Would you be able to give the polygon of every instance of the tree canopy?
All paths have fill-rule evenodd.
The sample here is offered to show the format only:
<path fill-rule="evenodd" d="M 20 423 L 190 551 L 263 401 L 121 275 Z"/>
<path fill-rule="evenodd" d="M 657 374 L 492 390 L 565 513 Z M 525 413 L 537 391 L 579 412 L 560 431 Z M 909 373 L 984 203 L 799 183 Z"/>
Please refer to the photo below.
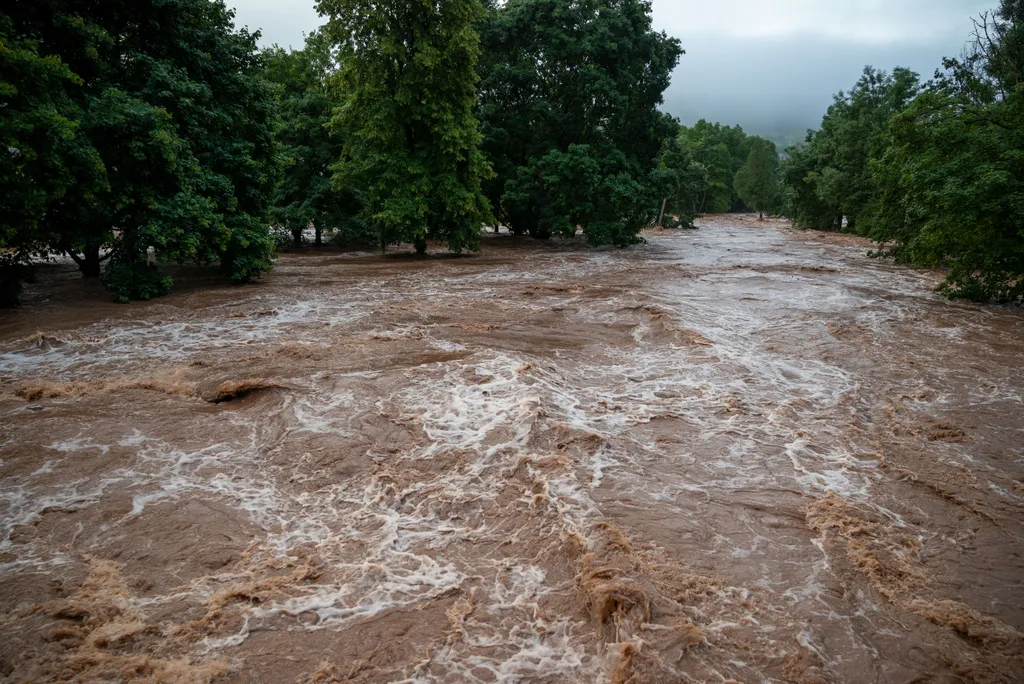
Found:
<path fill-rule="evenodd" d="M 889 123 L 894 115 L 903 110 L 919 90 L 919 76 L 904 68 L 896 68 L 891 74 L 867 66 L 860 79 L 850 91 L 837 93 L 822 122 L 820 130 L 808 134 L 805 146 L 789 151 L 790 160 L 785 173 L 787 182 L 793 190 L 791 212 L 800 226 L 822 229 L 841 228 L 845 222 L 851 232 L 857 232 L 861 223 L 869 221 L 877 198 L 877 189 L 870 162 L 885 150 L 890 140 Z"/>
<path fill-rule="evenodd" d="M 946 59 L 945 70 L 892 123 L 892 143 L 874 166 L 880 194 L 870 236 L 888 246 L 880 252 L 902 262 L 949 268 L 949 275 L 941 290 L 949 295 L 1024 304 L 1024 22 L 1024 3 L 1004 0 L 999 10 L 978 20 L 974 37 L 963 59 Z"/>
<path fill-rule="evenodd" d="M 700 204 L 705 196 L 709 181 L 708 171 L 704 165 L 697 161 L 688 138 L 681 133 L 666 138 L 657 161 L 657 166 L 651 175 L 651 184 L 656 191 L 656 196 L 663 198 L 659 214 L 659 224 L 664 227 L 694 227 L 694 220 L 700 212 Z"/>
<path fill-rule="evenodd" d="M 293 244 L 302 244 L 304 232 L 313 226 L 316 245 L 321 245 L 325 230 L 337 231 L 343 239 L 358 240 L 366 237 L 364 228 L 358 217 L 360 210 L 359 194 L 354 187 L 335 188 L 332 169 L 342 155 L 343 141 L 339 133 L 331 130 L 330 123 L 341 100 L 330 82 L 336 71 L 336 62 L 330 41 L 321 31 L 308 35 L 303 49 L 288 51 L 276 46 L 265 52 L 266 77 L 278 87 L 280 122 L 277 136 L 282 163 L 282 176 L 274 194 L 271 221 L 291 233 Z"/>
<path fill-rule="evenodd" d="M 779 159 L 774 143 L 763 140 L 756 140 L 752 143 L 746 164 L 736 174 L 734 184 L 737 193 L 746 205 L 760 214 L 760 218 L 764 219 L 764 213 L 776 204 L 778 193 L 778 183 L 777 179 Z"/>
<path fill-rule="evenodd" d="M 909 69 L 866 69 L 852 88 L 837 95 L 818 128 L 780 159 L 774 144 L 735 127 L 702 121 L 687 127 L 658 109 L 683 51 L 679 41 L 653 29 L 651 0 L 406 0 L 383 4 L 366 0 L 319 0 L 316 7 L 329 21 L 298 50 L 257 50 L 257 36 L 233 27 L 233 15 L 220 0 L 43 0 L 5 5 L 0 22 L 0 301 L 12 304 L 32 259 L 62 254 L 74 260 L 85 277 L 99 277 L 119 301 L 159 296 L 172 286 L 161 262 L 217 263 L 232 280 L 246 283 L 272 268 L 275 227 L 300 244 L 311 227 L 318 247 L 325 231 L 382 246 L 411 242 L 422 253 L 431 239 L 456 252 L 477 250 L 485 223 L 541 239 L 582 234 L 591 244 L 626 246 L 641 241 L 640 230 L 653 225 L 692 227 L 697 214 L 733 211 L 784 212 L 800 227 L 854 232 L 879 241 L 878 255 L 950 271 L 943 292 L 980 300 L 1024 302 L 1024 131 L 1022 0 L 1002 0 L 998 9 L 977 19 L 969 47 L 925 84 Z"/>
<path fill-rule="evenodd" d="M 695 161 L 703 166 L 707 174 L 707 184 L 702 193 L 698 207 L 698 213 L 721 213 L 751 209 L 740 196 L 735 186 L 736 175 L 748 161 L 752 146 L 758 142 L 769 143 L 765 139 L 747 134 L 741 127 L 712 123 L 702 119 L 692 126 L 682 128 L 682 135 L 693 155 Z"/>
<path fill-rule="evenodd" d="M 261 74 L 255 36 L 233 28 L 232 15 L 222 3 L 209 0 L 113 0 L 100 4 L 69 0 L 41 0 L 37 3 L 15 3 L 0 14 L 5 106 L 0 108 L 0 127 L 8 153 L 3 162 L 1 193 L 13 210 L 3 228 L 5 245 L 30 254 L 66 253 L 88 278 L 100 275 L 102 260 L 113 260 L 104 273 L 104 283 L 121 300 L 161 295 L 171 284 L 149 260 L 150 249 L 158 260 L 217 262 L 234 281 L 252 280 L 271 267 L 272 248 L 264 216 L 276 175 L 273 99 Z"/>
<path fill-rule="evenodd" d="M 481 135 L 472 111 L 476 101 L 479 39 L 474 27 L 484 11 L 480 0 L 408 0 L 383 7 L 369 0 L 319 0 L 318 10 L 330 19 L 324 31 L 339 49 L 340 70 L 335 80 L 343 99 L 333 124 L 344 140 L 343 155 L 335 167 L 338 187 L 359 187 L 362 201 L 362 219 L 373 229 L 381 247 L 402 242 L 415 243 L 418 251 L 425 251 L 428 238 L 443 241 L 453 252 L 478 249 L 480 226 L 490 218 L 490 207 L 480 185 L 492 173 L 480 149 Z"/>
<path fill-rule="evenodd" d="M 999 8 L 976 19 L 974 32 L 962 59 L 947 59 L 935 78 L 922 86 L 915 73 L 896 68 L 891 75 L 868 67 L 851 92 L 838 94 L 819 131 L 808 133 L 806 145 L 790 149 L 784 168 L 788 213 L 802 228 L 843 229 L 873 238 L 883 246 L 874 254 L 911 264 L 948 269 L 949 275 L 940 290 L 949 296 L 991 301 L 1024 303 L 1024 65 L 1024 2 L 1003 0 Z"/>
<path fill-rule="evenodd" d="M 592 244 L 628 245 L 638 241 L 637 232 L 654 220 L 663 198 L 651 180 L 664 139 L 675 132 L 674 122 L 657 108 L 682 51 L 678 41 L 652 29 L 649 0 L 510 0 L 502 5 L 492 4 L 479 24 L 483 46 L 479 114 L 485 139 L 484 149 L 497 175 L 484 186 L 499 219 L 515 233 L 547 239 L 553 235 L 575 235 L 579 227 Z"/>

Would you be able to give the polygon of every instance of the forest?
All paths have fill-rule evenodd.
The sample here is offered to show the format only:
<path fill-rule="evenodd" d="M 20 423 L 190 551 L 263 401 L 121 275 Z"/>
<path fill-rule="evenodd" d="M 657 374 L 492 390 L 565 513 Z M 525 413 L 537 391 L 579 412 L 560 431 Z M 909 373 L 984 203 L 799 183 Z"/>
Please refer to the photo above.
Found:
<path fill-rule="evenodd" d="M 809 132 L 805 144 L 790 150 L 782 171 L 783 188 L 782 211 L 801 227 L 822 230 L 844 230 L 871 238 L 880 245 L 874 254 L 917 266 L 946 269 L 948 276 L 940 290 L 948 295 L 973 300 L 1024 303 L 1024 57 L 1024 1 L 1003 0 L 998 9 L 975 19 L 972 35 L 961 58 L 947 58 L 933 79 L 922 83 L 920 75 L 899 67 L 888 73 L 868 67 L 851 90 L 837 95 L 817 131 Z"/>
<path fill-rule="evenodd" d="M 849 91 L 839 93 L 816 131 L 781 155 L 772 142 L 731 126 L 701 121 L 687 127 L 659 107 L 684 50 L 679 40 L 653 29 L 650 0 L 442 0 L 436 3 L 400 2 L 386 12 L 367 0 L 319 0 L 316 8 L 327 21 L 299 50 L 259 49 L 258 36 L 234 27 L 234 13 L 218 0 L 83 1 L 43 0 L 7 4 L 0 16 L 0 236 L 0 301 L 13 306 L 40 259 L 71 258 L 85 278 L 99 278 L 117 301 L 157 298 L 173 285 L 161 263 L 215 264 L 234 283 L 256 280 L 272 268 L 277 250 L 329 237 L 340 244 L 410 245 L 423 254 L 431 242 L 455 253 L 478 251 L 488 227 L 543 240 L 581 235 L 589 245 L 633 246 L 649 227 L 689 228 L 700 214 L 744 211 L 788 217 L 800 228 L 857 233 L 877 242 L 876 256 L 948 272 L 942 292 L 979 301 L 1024 303 L 1024 29 L 1024 1 L 1009 0 L 977 19 L 963 56 L 946 59 L 930 81 L 902 67 L 888 72 L 869 67 Z"/>

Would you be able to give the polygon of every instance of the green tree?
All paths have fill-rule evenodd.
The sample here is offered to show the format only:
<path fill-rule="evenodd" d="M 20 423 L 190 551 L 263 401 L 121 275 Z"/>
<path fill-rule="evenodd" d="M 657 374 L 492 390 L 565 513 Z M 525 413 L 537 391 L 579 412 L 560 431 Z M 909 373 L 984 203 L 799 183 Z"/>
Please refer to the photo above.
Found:
<path fill-rule="evenodd" d="M 40 231 L 40 222 L 48 207 L 57 202 L 75 185 L 76 166 L 90 167 L 99 161 L 78 140 L 77 124 L 82 112 L 68 93 L 81 85 L 81 79 L 57 56 L 39 54 L 39 42 L 32 34 L 16 29 L 15 17 L 0 12 L 0 147 L 4 152 L 0 154 L 0 248 L 5 249 L 0 264 L 0 306 L 15 306 L 33 253 L 45 251 L 46 243 Z"/>
<path fill-rule="evenodd" d="M 860 79 L 850 91 L 837 93 L 823 120 L 820 130 L 809 134 L 805 147 L 791 155 L 795 158 L 787 167 L 785 174 L 792 189 L 791 217 L 802 227 L 844 229 L 864 235 L 870 228 L 867 224 L 876 210 L 878 191 L 871 167 L 871 162 L 883 154 L 890 141 L 889 124 L 895 114 L 903 110 L 919 90 L 919 77 L 913 72 L 900 67 L 890 74 L 866 66 Z"/>
<path fill-rule="evenodd" d="M 476 96 L 479 38 L 473 26 L 484 10 L 479 0 L 398 0 L 384 7 L 369 0 L 319 0 L 317 7 L 329 19 L 325 32 L 338 48 L 341 68 L 336 81 L 344 99 L 334 124 L 344 139 L 344 154 L 335 168 L 338 187 L 357 187 L 362 192 L 362 217 L 375 232 L 380 245 L 414 242 L 418 251 L 425 251 L 428 238 L 444 241 L 453 252 L 478 249 L 481 225 L 490 219 L 490 211 L 480 183 L 492 173 L 480 149 L 481 136 L 473 112 Z"/>
<path fill-rule="evenodd" d="M 775 205 L 778 193 L 778 155 L 773 142 L 759 139 L 753 143 L 746 163 L 736 174 L 734 184 L 737 193 L 747 206 L 758 212 L 763 221 L 764 213 Z"/>
<path fill-rule="evenodd" d="M 335 67 L 330 41 L 321 31 L 308 35 L 303 50 L 288 51 L 276 46 L 265 52 L 267 78 L 278 86 L 281 121 L 277 136 L 283 162 L 282 175 L 274 196 L 274 205 L 271 213 L 274 223 L 291 232 L 294 244 L 301 245 L 305 229 L 313 226 L 316 246 L 321 246 L 324 230 L 336 230 L 344 240 L 357 240 L 364 237 L 361 223 L 356 219 L 360 210 L 358 194 L 351 188 L 335 189 L 332 168 L 344 152 L 341 136 L 330 131 L 330 121 L 340 103 L 329 83 Z"/>
<path fill-rule="evenodd" d="M 781 164 L 781 174 L 783 181 L 783 213 L 802 228 L 827 231 L 842 230 L 842 217 L 834 206 L 827 204 L 819 195 L 817 181 L 817 158 L 814 146 L 814 132 L 808 132 L 805 144 L 788 148 L 786 158 Z"/>
<path fill-rule="evenodd" d="M 736 191 L 734 184 L 736 173 L 746 164 L 754 138 L 747 135 L 740 126 L 727 126 L 717 123 L 711 123 L 702 119 L 692 126 L 683 129 L 683 135 L 687 140 L 695 160 L 707 170 L 708 182 L 699 207 L 699 213 L 722 213 L 732 211 L 741 211 L 747 208 Z"/>
<path fill-rule="evenodd" d="M 962 60 L 946 59 L 945 70 L 892 124 L 893 143 L 873 169 L 882 193 L 870 236 L 886 244 L 879 254 L 891 256 L 902 262 L 949 269 L 949 275 L 940 290 L 950 296 L 1024 304 L 1024 52 L 1024 5 L 1018 1 L 1004 0 L 1000 9 L 977 20 L 974 36 Z"/>
<path fill-rule="evenodd" d="M 37 41 L 16 31 L 12 17 L 0 13 L 0 98 L 0 143 L 5 151 L 0 158 L 0 244 L 12 245 L 20 235 L 30 234 L 38 225 L 47 205 L 63 194 L 73 179 L 65 167 L 69 154 L 68 143 L 76 135 L 75 124 L 81 114 L 68 95 L 68 89 L 76 87 L 81 81 L 57 56 L 40 56 Z"/>
<path fill-rule="evenodd" d="M 663 196 L 652 182 L 663 140 L 674 131 L 673 119 L 657 110 L 682 51 L 677 41 L 653 30 L 649 0 L 511 0 L 500 6 L 494 4 L 479 25 L 483 46 L 479 114 L 485 139 L 484 148 L 497 174 L 485 189 L 501 221 L 515 233 L 543 239 L 556 235 L 575 235 L 580 226 L 591 244 L 629 245 L 638 240 L 637 233 L 656 219 Z"/>
<path fill-rule="evenodd" d="M 708 174 L 706 168 L 695 160 L 687 138 L 680 133 L 666 139 L 658 159 L 658 164 L 652 175 L 650 185 L 658 190 L 657 195 L 661 200 L 658 217 L 660 226 L 672 228 L 679 227 L 692 228 L 708 185 Z"/>
<path fill-rule="evenodd" d="M 205 0 L 113 1 L 99 4 L 70 0 L 41 0 L 37 3 L 16 3 L 3 14 L 3 23 L 24 49 L 69 75 L 37 84 L 30 97 L 60 104 L 47 110 L 60 116 L 60 134 L 46 133 L 51 143 L 50 166 L 59 170 L 47 179 L 42 166 L 23 165 L 19 173 L 25 185 L 40 183 L 43 188 L 29 218 L 19 218 L 9 241 L 27 249 L 63 252 L 73 257 L 86 277 L 98 277 L 105 258 L 117 263 L 104 274 L 104 282 L 120 300 L 162 294 L 170 284 L 148 261 L 151 248 L 159 260 L 218 262 L 233 280 L 244 281 L 258 276 L 271 266 L 272 248 L 264 216 L 276 173 L 271 91 L 261 77 L 254 36 L 233 31 L 231 16 L 222 3 Z M 8 150 L 33 151 L 41 149 L 33 137 L 43 129 L 19 128 L 9 140 Z M 5 119 L 23 118 L 35 106 L 24 95 L 3 109 Z"/>

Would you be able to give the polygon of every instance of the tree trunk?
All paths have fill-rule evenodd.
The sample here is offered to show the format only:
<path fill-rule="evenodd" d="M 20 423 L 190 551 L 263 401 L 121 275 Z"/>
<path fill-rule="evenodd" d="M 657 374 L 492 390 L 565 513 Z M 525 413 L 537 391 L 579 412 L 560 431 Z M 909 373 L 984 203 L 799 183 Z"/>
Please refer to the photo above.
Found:
<path fill-rule="evenodd" d="M 764 213 L 765 212 L 761 211 L 759 213 L 759 220 L 762 221 L 764 220 Z"/>
<path fill-rule="evenodd" d="M 521 236 L 529 233 L 529 223 L 522 214 L 517 214 L 509 217 L 507 223 L 510 233 L 516 236 Z"/>
<path fill-rule="evenodd" d="M 425 255 L 427 251 L 427 242 L 425 238 L 421 237 L 417 237 L 415 241 L 415 249 L 417 254 L 421 255 Z"/>
<path fill-rule="evenodd" d="M 101 274 L 101 262 L 100 254 L 101 244 L 91 244 L 87 243 L 83 248 L 81 257 L 72 252 L 68 252 L 73 259 L 77 264 L 84 278 L 98 278 Z"/>
<path fill-rule="evenodd" d="M 298 247 L 302 245 L 303 235 L 303 229 L 292 229 L 293 243 L 294 246 Z"/>
<path fill-rule="evenodd" d="M 529 207 L 524 210 L 510 213 L 506 222 L 512 234 L 517 236 L 528 235 L 533 235 L 538 222 L 537 213 L 534 207 Z"/>
<path fill-rule="evenodd" d="M 321 226 L 317 225 L 315 228 L 315 247 L 322 247 L 322 236 L 323 230 Z"/>
<path fill-rule="evenodd" d="M 663 198 L 663 200 L 657 223 L 657 225 L 659 228 L 663 227 L 663 220 L 667 204 L 667 198 Z"/>

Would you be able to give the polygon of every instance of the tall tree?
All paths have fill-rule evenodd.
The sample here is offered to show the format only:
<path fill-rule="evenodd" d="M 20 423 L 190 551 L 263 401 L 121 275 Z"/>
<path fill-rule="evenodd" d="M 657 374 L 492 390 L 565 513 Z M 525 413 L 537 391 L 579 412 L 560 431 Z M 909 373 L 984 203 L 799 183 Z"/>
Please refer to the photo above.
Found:
<path fill-rule="evenodd" d="M 24 30 L 22 17 L 0 11 L 0 151 L 0 228 L 0 248 L 5 249 L 0 259 L 0 306 L 16 306 L 28 263 L 33 255 L 47 250 L 47 241 L 42 234 L 40 224 L 48 207 L 56 203 L 76 185 L 76 175 L 100 162 L 94 151 L 81 140 L 78 123 L 83 112 L 70 94 L 81 85 L 81 80 L 59 56 L 40 54 L 38 34 Z"/>
<path fill-rule="evenodd" d="M 1024 304 L 1024 4 L 1017 0 L 1004 0 L 997 11 L 978 18 L 972 40 L 963 59 L 946 59 L 944 72 L 892 123 L 893 142 L 874 170 L 882 195 L 870 235 L 887 245 L 880 253 L 904 262 L 949 268 L 949 275 L 940 290 L 951 296 Z"/>
<path fill-rule="evenodd" d="M 693 228 L 708 185 L 708 176 L 707 169 L 695 159 L 688 139 L 680 132 L 665 139 L 656 169 L 652 172 L 651 185 L 659 191 L 655 195 L 661 198 L 658 220 L 660 226 L 671 228 L 679 227 Z"/>
<path fill-rule="evenodd" d="M 355 218 L 360 209 L 357 192 L 351 188 L 335 189 L 332 168 L 342 155 L 343 143 L 340 134 L 330 131 L 330 122 L 340 102 L 328 81 L 336 69 L 330 41 L 322 32 L 316 31 L 307 37 L 304 49 L 288 51 L 276 46 L 265 52 L 267 78 L 278 86 L 281 122 L 278 133 L 283 165 L 281 180 L 276 190 L 271 214 L 275 223 L 291 232 L 294 244 L 302 244 L 304 231 L 313 226 L 316 246 L 321 246 L 324 230 L 340 231 L 342 238 L 355 239 L 362 237 L 361 223 Z"/>
<path fill-rule="evenodd" d="M 846 229 L 851 232 L 865 233 L 870 229 L 866 224 L 874 212 L 878 194 L 870 163 L 883 154 L 889 143 L 889 124 L 893 116 L 904 109 L 919 90 L 919 77 L 913 72 L 899 67 L 890 74 L 866 66 L 860 79 L 850 91 L 837 93 L 823 120 L 820 130 L 809 135 L 805 148 L 794 155 L 795 159 L 785 172 L 796 190 L 794 197 L 798 203 L 792 206 L 793 217 L 799 225 L 816 228 Z M 806 184 L 813 192 L 808 194 L 803 188 Z M 803 176 L 795 177 L 799 169 Z"/>
<path fill-rule="evenodd" d="M 73 175 L 67 170 L 80 112 L 68 93 L 82 82 L 59 57 L 40 55 L 38 40 L 17 29 L 11 16 L 0 13 L 0 98 L 0 144 L 5 152 L 0 155 L 0 239 L 4 245 L 13 244 L 21 234 L 26 237 L 36 229 L 47 205 L 65 193 L 73 182 Z"/>
<path fill-rule="evenodd" d="M 819 194 L 817 182 L 818 159 L 815 144 L 815 132 L 809 131 L 804 145 L 788 147 L 786 157 L 781 164 L 781 173 L 784 185 L 784 213 L 798 226 L 808 229 L 835 231 L 842 229 L 842 217 L 835 206 L 826 203 Z"/>
<path fill-rule="evenodd" d="M 775 205 L 778 192 L 778 154 L 773 143 L 759 138 L 753 142 L 746 164 L 736 173 L 734 185 L 739 196 L 750 208 L 758 212 L 763 221 L 765 211 Z"/>
<path fill-rule="evenodd" d="M 363 201 L 362 217 L 375 232 L 381 246 L 411 241 L 421 253 L 426 250 L 428 238 L 444 241 L 453 252 L 478 249 L 480 227 L 491 215 L 480 183 L 492 173 L 480 149 L 481 136 L 473 112 L 476 96 L 479 38 L 473 26 L 484 10 L 479 0 L 398 0 L 384 5 L 370 0 L 320 0 L 316 7 L 329 19 L 325 31 L 338 48 L 341 67 L 337 80 L 344 102 L 334 123 L 344 138 L 344 155 L 336 167 L 336 182 L 342 187 L 360 187 Z"/>
<path fill-rule="evenodd" d="M 664 139 L 673 132 L 673 121 L 657 109 L 682 52 L 678 41 L 653 30 L 649 0 L 510 0 L 501 6 L 493 5 L 480 26 L 484 48 L 479 113 L 485 138 L 485 150 L 498 175 L 486 188 L 501 221 L 514 232 L 544 239 L 556 235 L 574 235 L 580 227 L 591 244 L 627 245 L 638 241 L 637 232 L 656 218 L 662 198 L 650 182 Z"/>
<path fill-rule="evenodd" d="M 218 262 L 233 280 L 244 281 L 258 276 L 271 266 L 272 247 L 264 217 L 276 173 L 271 92 L 260 74 L 254 35 L 233 31 L 232 16 L 221 3 L 208 0 L 112 0 L 103 4 L 73 0 L 41 0 L 35 3 L 16 3 L 5 11 L 5 23 L 47 63 L 64 65 L 73 76 L 64 80 L 62 96 L 72 103 L 60 110 L 69 122 L 61 139 L 61 190 L 50 194 L 34 222 L 21 222 L 18 242 L 69 254 L 87 277 L 99 276 L 103 259 L 113 258 L 103 277 L 118 299 L 154 296 L 165 292 L 170 283 L 148 260 L 149 249 L 161 260 Z M 30 136 L 27 145 L 17 140 L 10 148 L 32 150 Z"/>

